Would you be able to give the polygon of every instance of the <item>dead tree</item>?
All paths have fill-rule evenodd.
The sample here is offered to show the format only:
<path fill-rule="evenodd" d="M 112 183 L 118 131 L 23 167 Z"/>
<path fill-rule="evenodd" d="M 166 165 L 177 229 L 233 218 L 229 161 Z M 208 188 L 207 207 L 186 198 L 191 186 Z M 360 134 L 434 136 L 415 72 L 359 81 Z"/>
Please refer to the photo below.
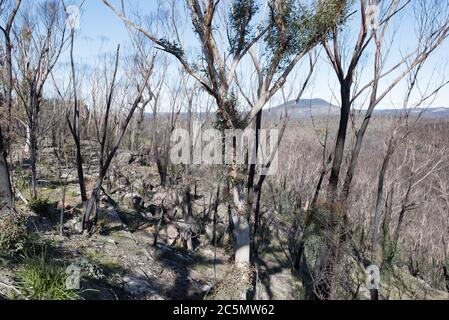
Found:
<path fill-rule="evenodd" d="M 155 163 L 159 174 L 160 183 L 164 188 L 167 184 L 168 172 L 170 161 L 169 157 L 171 145 L 171 135 L 175 129 L 178 122 L 182 106 L 181 98 L 183 81 L 182 77 L 171 82 L 167 79 L 168 61 L 163 59 L 162 66 L 160 73 L 160 77 L 154 86 L 149 82 L 147 89 L 152 99 L 149 103 L 152 113 L 151 129 L 152 145 L 152 149 Z M 165 106 L 165 113 L 163 109 Z"/>
<path fill-rule="evenodd" d="M 417 186 L 418 182 L 415 176 L 418 170 L 415 169 L 411 170 L 405 193 L 403 197 L 400 211 L 398 215 L 398 222 L 392 237 L 392 243 L 389 253 L 383 252 L 380 265 L 377 260 L 377 255 L 378 245 L 380 238 L 380 229 L 382 217 L 382 209 L 385 203 L 385 187 L 386 179 L 392 158 L 399 145 L 404 143 L 415 128 L 423 113 L 427 109 L 423 109 L 415 119 L 411 119 L 411 112 L 421 105 L 427 100 L 435 96 L 448 82 L 443 84 L 429 94 L 425 94 L 420 100 L 413 105 L 409 104 L 410 96 L 417 82 L 417 78 L 420 67 L 410 76 L 412 77 L 404 103 L 404 108 L 396 118 L 394 126 L 388 139 L 386 150 L 379 173 L 374 216 L 371 233 L 371 254 L 370 258 L 371 264 L 384 266 L 389 265 L 396 254 L 401 229 L 404 220 L 405 214 L 415 207 L 409 203 L 412 189 Z M 428 171 L 426 175 L 429 175 L 440 167 L 441 160 L 434 162 L 430 169 L 425 166 Z M 371 300 L 379 300 L 379 294 L 377 289 L 371 289 Z M 383 236 L 386 236 L 385 231 Z M 422 169 L 423 165 L 419 167 Z M 435 159 L 429 159 L 431 161 Z"/>
<path fill-rule="evenodd" d="M 6 25 L 0 27 L 5 37 L 5 64 L 4 62 L 5 74 L 5 97 L 2 97 L 1 102 L 3 109 L 6 110 L 6 137 L 3 136 L 2 128 L 0 122 L 0 205 L 13 206 L 14 199 L 11 184 L 7 159 L 7 152 L 9 147 L 10 135 L 10 131 L 12 120 L 12 94 L 13 90 L 12 51 L 13 50 L 11 38 L 11 33 L 14 21 L 21 4 L 21 0 L 16 0 L 13 9 L 8 15 Z M 3 0 L 0 4 L 0 14 L 3 14 L 4 6 L 9 4 L 9 1 L 5 4 Z"/>
<path fill-rule="evenodd" d="M 114 68 L 107 95 L 106 106 L 103 116 L 101 133 L 100 134 L 100 171 L 95 183 L 89 199 L 84 206 L 84 212 L 82 225 L 83 230 L 90 229 L 87 231 L 92 231 L 92 227 L 97 223 L 98 205 L 101 193 L 103 182 L 107 174 L 110 165 L 117 152 L 129 124 L 136 110 L 143 100 L 143 95 L 148 81 L 152 73 L 152 67 L 148 70 L 146 70 L 146 74 L 142 75 L 142 83 L 136 84 L 136 90 L 135 97 L 125 118 L 118 129 L 117 134 L 113 140 L 109 143 L 107 143 L 107 138 L 111 112 L 113 104 L 116 86 L 117 74 L 119 63 L 119 59 L 120 47 L 118 46 L 115 58 Z"/>
<path fill-rule="evenodd" d="M 69 115 L 67 115 L 67 122 L 71 133 L 75 143 L 76 151 L 76 163 L 78 178 L 78 182 L 80 190 L 81 199 L 84 204 L 87 200 L 87 195 L 84 177 L 83 166 L 83 162 L 81 146 L 81 135 L 80 116 L 80 112 L 78 96 L 78 87 L 74 57 L 75 28 L 73 23 L 70 27 L 70 61 L 72 78 L 73 94 L 73 113 L 71 121 Z M 65 11 L 68 11 L 65 5 L 63 1 Z"/>
<path fill-rule="evenodd" d="M 27 7 L 20 26 L 20 36 L 19 47 L 17 51 L 18 69 L 19 78 L 17 82 L 16 92 L 25 110 L 26 116 L 27 133 L 26 144 L 29 154 L 31 165 L 31 193 L 33 197 L 37 197 L 37 173 L 38 151 L 38 135 L 41 106 L 43 99 L 43 91 L 48 78 L 59 58 L 66 42 L 66 34 L 65 13 L 58 1 L 52 0 L 37 4 Z"/>
<path fill-rule="evenodd" d="M 13 206 L 13 197 L 10 178 L 8 165 L 7 160 L 7 154 L 6 147 L 4 143 L 4 137 L 3 137 L 1 125 L 0 126 L 0 201 L 1 201 L 0 205 Z"/>
<path fill-rule="evenodd" d="M 6 114 L 6 145 L 10 144 L 9 143 L 11 132 L 10 133 L 12 122 L 12 108 L 13 100 L 12 96 L 13 90 L 13 57 L 12 30 L 15 19 L 22 3 L 22 0 L 16 0 L 12 9 L 7 18 L 6 24 L 4 27 L 0 25 L 0 30 L 3 32 L 5 44 L 5 61 L 4 65 L 5 69 L 4 75 L 5 73 L 5 95 L 4 99 Z M 6 1 L 6 4 L 2 2 L 1 6 L 10 4 L 10 1 Z"/>

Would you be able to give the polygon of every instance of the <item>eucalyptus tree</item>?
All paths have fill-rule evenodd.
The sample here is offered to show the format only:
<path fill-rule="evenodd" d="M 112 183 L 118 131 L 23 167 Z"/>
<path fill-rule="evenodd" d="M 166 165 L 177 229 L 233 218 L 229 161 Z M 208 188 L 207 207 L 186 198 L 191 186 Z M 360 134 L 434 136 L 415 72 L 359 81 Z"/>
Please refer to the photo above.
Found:
<path fill-rule="evenodd" d="M 7 160 L 8 145 L 10 140 L 10 131 L 12 120 L 12 112 L 13 100 L 12 96 L 13 90 L 13 73 L 12 52 L 13 48 L 11 35 L 14 22 L 21 5 L 22 0 L 16 0 L 12 6 L 10 1 L 0 1 L 0 16 L 6 11 L 7 15 L 5 26 L 0 26 L 0 30 L 2 31 L 4 36 L 5 58 L 2 66 L 2 70 L 4 82 L 4 89 L 1 97 L 2 111 L 2 120 L 6 120 L 6 136 L 5 138 L 2 131 L 2 121 L 0 121 L 0 206 L 4 204 L 8 206 L 13 206 L 13 196 Z M 6 115 L 6 119 L 3 119 L 3 115 Z"/>
<path fill-rule="evenodd" d="M 195 65 L 188 59 L 179 36 L 173 40 L 154 34 L 152 30 L 145 30 L 126 16 L 124 12 L 124 1 L 122 1 L 122 10 L 118 11 L 108 0 L 102 1 L 123 20 L 146 36 L 163 50 L 177 59 L 189 75 L 198 81 L 205 91 L 215 100 L 218 111 L 217 117 L 226 129 L 245 129 L 256 117 L 266 104 L 284 85 L 289 74 L 300 60 L 316 45 L 323 40 L 330 30 L 340 23 L 346 11 L 346 1 L 340 0 L 319 1 L 313 8 L 304 3 L 292 0 L 270 0 L 265 3 L 266 7 L 262 12 L 259 11 L 261 2 L 241 0 L 223 1 L 210 0 L 206 1 L 188 0 L 186 5 L 200 54 L 200 62 Z M 250 271 L 250 217 L 251 211 L 248 205 L 245 178 L 237 163 L 235 143 L 233 143 L 231 170 L 229 174 L 231 183 L 232 195 L 231 207 L 235 242 L 235 272 L 242 275 L 243 283 L 248 283 Z M 249 51 L 256 43 L 264 43 L 267 54 L 259 97 L 247 114 L 239 110 L 235 80 L 236 73 Z M 252 285 L 242 285 L 241 298 L 246 296 L 246 289 Z M 259 16 L 263 16 L 260 22 L 255 22 Z"/>

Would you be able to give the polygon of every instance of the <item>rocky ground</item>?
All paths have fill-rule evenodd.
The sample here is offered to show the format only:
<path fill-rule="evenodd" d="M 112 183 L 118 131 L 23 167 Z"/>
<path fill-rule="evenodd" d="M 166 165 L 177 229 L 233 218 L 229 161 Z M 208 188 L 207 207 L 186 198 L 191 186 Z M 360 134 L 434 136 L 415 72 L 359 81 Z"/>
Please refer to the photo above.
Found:
<path fill-rule="evenodd" d="M 93 235 L 87 236 L 80 233 L 81 213 L 78 189 L 74 172 L 68 172 L 65 202 L 64 225 L 64 237 L 58 235 L 59 214 L 64 186 L 48 178 L 49 173 L 40 180 L 41 186 L 40 195 L 56 205 L 50 217 L 42 217 L 31 212 L 23 202 L 18 205 L 29 214 L 29 229 L 48 244 L 50 253 L 67 266 L 73 264 L 81 267 L 83 276 L 81 296 L 86 299 L 207 299 L 216 285 L 232 264 L 229 236 L 226 229 L 227 209 L 222 203 L 218 206 L 215 232 L 216 246 L 212 244 L 213 228 L 209 223 L 202 231 L 192 222 L 182 220 L 179 195 L 183 187 L 180 182 L 169 188 L 159 186 L 157 174 L 152 168 L 143 166 L 128 152 L 118 154 L 113 167 L 122 169 L 112 171 L 111 179 L 105 182 L 105 190 L 110 193 L 102 198 L 98 225 Z M 279 248 L 265 251 L 273 258 L 264 261 L 259 270 L 258 299 L 299 299 L 298 282 L 291 274 L 287 258 Z M 216 187 L 197 181 L 193 207 L 196 219 L 204 219 L 210 216 Z M 4 260 L 0 265 L 0 296 L 22 298 L 15 284 L 15 273 L 20 265 Z M 193 232 L 194 250 L 187 250 L 182 241 L 186 228 Z M 87 176 L 88 186 L 93 184 L 95 171 Z M 157 229 L 159 229 L 156 246 L 154 239 Z M 165 219 L 160 223 L 162 211 Z M 30 197 L 25 193 L 21 193 L 24 198 Z"/>
<path fill-rule="evenodd" d="M 64 261 L 65 265 L 74 264 L 82 268 L 83 279 L 82 284 L 82 296 L 86 299 L 137 299 L 141 300 L 178 299 L 204 299 L 215 285 L 221 280 L 220 275 L 225 274 L 230 261 L 225 249 L 206 245 L 198 247 L 193 253 L 178 247 L 167 246 L 166 241 L 168 236 L 166 230 L 162 230 L 160 242 L 154 247 L 153 228 L 148 227 L 131 233 L 125 225 L 121 225 L 115 213 L 105 212 L 101 220 L 103 230 L 90 237 L 73 233 L 68 238 L 57 235 L 51 222 L 36 217 L 34 225 L 41 237 L 50 244 L 52 253 Z M 295 287 L 295 281 L 284 261 L 272 261 L 262 267 L 258 296 L 262 298 L 283 299 L 296 299 L 299 291 Z M 14 283 L 14 274 L 18 265 L 3 263 L 0 270 L 0 295 L 7 297 L 21 297 Z M 73 225 L 73 219 L 66 222 L 67 229 Z"/>
<path fill-rule="evenodd" d="M 73 172 L 68 172 L 64 216 L 64 236 L 58 235 L 59 214 L 64 186 L 49 178 L 51 171 L 47 172 L 46 178 L 42 177 L 40 194 L 56 204 L 51 216 L 43 217 L 30 212 L 24 203 L 18 204 L 29 216 L 29 228 L 48 248 L 48 253 L 60 261 L 64 266 L 75 265 L 81 269 L 82 276 L 80 296 L 84 299 L 121 300 L 126 299 L 148 300 L 173 299 L 202 299 L 213 298 L 213 290 L 229 271 L 232 261 L 227 222 L 227 208 L 222 202 L 218 205 L 214 244 L 214 230 L 211 223 L 205 223 L 202 230 L 195 221 L 183 221 L 180 195 L 184 187 L 182 182 L 175 181 L 169 188 L 158 185 L 155 169 L 144 165 L 130 154 L 123 152 L 118 155 L 112 168 L 121 168 L 112 171 L 111 179 L 105 182 L 106 195 L 102 198 L 98 224 L 92 236 L 80 233 L 81 212 L 77 182 Z M 288 225 L 278 217 L 273 216 L 271 221 L 266 222 L 271 234 L 257 260 L 257 299 L 301 299 L 303 290 L 300 281 L 292 275 L 284 243 L 287 236 Z M 421 280 L 411 277 L 406 270 L 397 269 L 388 284 L 383 284 L 381 293 L 383 298 L 396 299 L 449 299 L 447 293 L 433 289 Z M 205 221 L 210 218 L 217 186 L 208 180 L 197 178 L 190 182 L 195 193 L 193 208 L 196 221 Z M 16 273 L 21 267 L 20 262 L 3 259 L 0 263 L 0 298 L 26 298 L 18 288 Z M 193 233 L 192 248 L 188 249 L 183 241 L 186 229 Z M 360 284 L 358 299 L 369 299 L 369 292 Z M 363 278 L 363 268 L 355 264 L 353 278 Z M 95 171 L 87 176 L 88 186 L 92 187 Z M 158 236 L 155 245 L 156 232 Z"/>

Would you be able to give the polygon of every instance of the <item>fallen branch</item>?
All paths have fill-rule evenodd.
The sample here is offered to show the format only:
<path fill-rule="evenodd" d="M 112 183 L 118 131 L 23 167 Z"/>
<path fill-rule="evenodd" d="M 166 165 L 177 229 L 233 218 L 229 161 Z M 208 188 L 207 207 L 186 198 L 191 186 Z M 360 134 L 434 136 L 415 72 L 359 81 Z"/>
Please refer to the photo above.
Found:
<path fill-rule="evenodd" d="M 23 195 L 20 191 L 19 189 L 15 188 L 14 187 L 16 195 L 17 195 L 27 206 L 29 202 Z"/>
<path fill-rule="evenodd" d="M 22 295 L 21 291 L 14 286 L 1 281 L 0 280 L 0 285 L 1 285 L 16 292 L 18 294 L 22 296 Z M 25 299 L 27 300 L 26 297 Z"/>

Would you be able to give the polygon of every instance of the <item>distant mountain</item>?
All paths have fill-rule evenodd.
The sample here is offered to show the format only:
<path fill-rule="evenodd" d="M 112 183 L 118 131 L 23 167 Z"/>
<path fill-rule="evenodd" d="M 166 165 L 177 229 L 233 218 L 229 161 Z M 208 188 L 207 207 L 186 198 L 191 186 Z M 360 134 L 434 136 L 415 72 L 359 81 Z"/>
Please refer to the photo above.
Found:
<path fill-rule="evenodd" d="M 272 108 L 264 110 L 265 116 L 271 118 L 278 118 L 285 114 L 286 110 L 290 115 L 290 119 L 307 118 L 312 116 L 317 117 L 331 115 L 331 116 L 340 114 L 340 108 L 322 99 L 302 99 L 297 102 L 295 101 L 291 101 L 279 106 Z"/>
<path fill-rule="evenodd" d="M 316 98 L 314 99 L 302 99 L 298 101 L 291 101 L 276 107 L 266 108 L 263 113 L 265 119 L 271 119 L 275 120 L 284 116 L 286 111 L 290 114 L 290 120 L 309 119 L 313 116 L 314 118 L 331 117 L 335 117 L 340 115 L 340 107 L 333 104 L 323 99 Z M 426 118 L 449 118 L 449 108 L 445 107 L 426 108 L 422 116 Z M 395 114 L 401 111 L 400 109 L 381 109 L 377 108 L 374 112 L 375 115 L 382 115 L 386 116 L 390 114 Z M 170 117 L 172 113 L 164 112 L 159 112 L 158 117 Z M 411 114 L 417 115 L 424 110 L 417 108 L 412 110 Z M 179 115 L 180 119 L 185 120 L 187 119 L 187 113 L 181 112 Z M 145 119 L 152 119 L 153 115 L 152 113 L 145 113 Z M 212 111 L 210 118 L 215 119 Z M 200 117 L 206 116 L 206 114 L 200 113 Z"/>
<path fill-rule="evenodd" d="M 418 115 L 422 113 L 422 117 L 429 118 L 449 118 L 449 108 L 443 107 L 436 107 L 432 108 L 426 108 L 428 109 L 417 108 L 413 109 L 410 113 L 413 115 Z M 384 115 L 397 113 L 401 111 L 400 109 L 379 109 L 374 111 L 376 112 L 374 113 Z"/>
<path fill-rule="evenodd" d="M 278 118 L 284 115 L 286 111 L 290 113 L 290 119 L 294 120 L 297 119 L 301 119 L 313 117 L 338 116 L 340 113 L 340 108 L 323 99 L 301 99 L 299 102 L 291 101 L 276 107 L 264 110 L 265 117 L 272 118 Z M 417 115 L 422 112 L 423 112 L 422 116 L 428 118 L 449 118 L 449 108 L 443 107 L 438 107 L 434 108 L 429 108 L 425 110 L 417 108 L 412 110 L 411 114 Z M 383 115 L 394 114 L 400 112 L 400 109 L 376 109 L 374 114 Z"/>

